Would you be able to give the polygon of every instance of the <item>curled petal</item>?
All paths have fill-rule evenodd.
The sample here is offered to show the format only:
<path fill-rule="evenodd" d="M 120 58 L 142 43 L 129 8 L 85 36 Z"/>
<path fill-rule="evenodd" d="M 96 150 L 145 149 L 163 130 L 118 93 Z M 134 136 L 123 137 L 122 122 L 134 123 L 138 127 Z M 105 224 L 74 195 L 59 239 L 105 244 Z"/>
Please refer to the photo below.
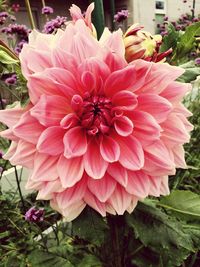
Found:
<path fill-rule="evenodd" d="M 124 110 L 132 110 L 136 108 L 138 103 L 137 98 L 135 94 L 129 91 L 120 91 L 113 96 L 112 100 L 112 104 L 116 106 L 114 107 Z"/>
<path fill-rule="evenodd" d="M 108 136 L 104 135 L 100 143 L 100 151 L 101 155 L 105 161 L 109 162 L 113 162 L 118 161 L 120 154 L 120 148 L 118 144 L 115 140 Z"/>
<path fill-rule="evenodd" d="M 115 121 L 114 122 L 114 126 L 117 133 L 122 136 L 129 136 L 133 131 L 133 127 L 134 127 L 132 122 L 128 117 L 124 116 L 119 116 L 121 117 L 116 117 Z"/>

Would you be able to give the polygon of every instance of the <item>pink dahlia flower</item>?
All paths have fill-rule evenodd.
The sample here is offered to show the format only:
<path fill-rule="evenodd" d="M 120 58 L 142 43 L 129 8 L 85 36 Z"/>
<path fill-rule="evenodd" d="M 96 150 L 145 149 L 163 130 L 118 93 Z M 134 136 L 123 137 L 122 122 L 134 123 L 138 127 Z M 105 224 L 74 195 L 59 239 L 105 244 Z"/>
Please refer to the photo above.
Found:
<path fill-rule="evenodd" d="M 111 34 L 107 29 L 99 42 L 91 34 L 83 20 L 78 20 L 73 24 L 68 25 L 65 31 L 60 30 L 54 35 L 43 34 L 34 30 L 29 37 L 29 43 L 24 45 L 20 57 L 23 74 L 27 80 L 27 84 L 31 103 L 25 108 L 15 107 L 0 112 L 0 120 L 10 128 L 4 131 L 0 135 L 13 141 L 11 146 L 4 158 L 9 159 L 11 163 L 24 166 L 31 170 L 26 189 L 33 189 L 39 191 L 37 198 L 41 199 L 50 200 L 51 206 L 62 214 L 70 221 L 79 215 L 87 204 L 104 216 L 108 213 L 122 215 L 125 211 L 132 212 L 138 201 L 148 196 L 157 196 L 169 194 L 168 181 L 168 175 L 174 175 L 176 167 L 185 168 L 183 144 L 189 141 L 190 137 L 188 132 L 193 128 L 186 118 L 192 114 L 180 103 L 183 97 L 190 89 L 190 85 L 174 81 L 184 72 L 181 68 L 171 66 L 165 63 L 156 63 L 137 60 L 128 64 L 125 59 L 125 51 L 122 34 L 120 30 Z"/>

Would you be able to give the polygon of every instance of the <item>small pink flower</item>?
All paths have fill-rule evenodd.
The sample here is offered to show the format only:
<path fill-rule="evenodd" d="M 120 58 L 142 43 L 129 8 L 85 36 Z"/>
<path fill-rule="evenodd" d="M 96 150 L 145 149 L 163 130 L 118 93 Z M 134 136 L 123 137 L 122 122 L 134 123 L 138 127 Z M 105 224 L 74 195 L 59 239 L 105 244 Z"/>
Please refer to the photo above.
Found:
<path fill-rule="evenodd" d="M 0 111 L 0 120 L 8 126 L 7 130 L 1 132 L 1 136 L 12 140 L 11 146 L 4 158 L 9 159 L 11 163 L 24 166 L 31 170 L 26 189 L 33 189 L 39 191 L 37 198 L 41 199 L 50 200 L 51 206 L 65 216 L 68 221 L 72 220 L 78 216 L 87 204 L 105 217 L 107 213 L 122 215 L 125 211 L 132 212 L 138 201 L 148 196 L 157 196 L 169 194 L 168 181 L 168 175 L 174 175 L 176 167 L 185 168 L 183 144 L 188 142 L 190 138 L 189 133 L 193 128 L 186 118 L 192 114 L 181 103 L 183 97 L 190 89 L 190 85 L 174 81 L 184 72 L 181 68 L 171 66 L 166 63 L 155 63 L 142 60 L 136 60 L 128 64 L 124 58 L 125 52 L 123 37 L 121 31 L 111 33 L 106 29 L 99 42 L 94 38 L 83 20 L 77 18 L 76 22 L 68 24 L 65 31 L 60 30 L 54 35 L 43 34 L 33 30 L 29 37 L 29 44 L 24 44 L 20 57 L 23 74 L 27 80 L 30 99 L 30 104 L 25 108 L 17 107 Z"/>

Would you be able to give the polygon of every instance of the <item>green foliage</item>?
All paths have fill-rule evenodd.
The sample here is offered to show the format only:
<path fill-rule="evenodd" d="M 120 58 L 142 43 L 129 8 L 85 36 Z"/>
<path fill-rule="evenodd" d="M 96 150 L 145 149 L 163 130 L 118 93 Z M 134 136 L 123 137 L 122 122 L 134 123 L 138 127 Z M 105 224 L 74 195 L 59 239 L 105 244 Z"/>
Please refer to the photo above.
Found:
<path fill-rule="evenodd" d="M 162 45 L 160 51 L 161 49 L 161 53 L 162 52 L 166 51 L 171 48 L 174 50 L 176 48 L 177 44 L 178 40 L 179 41 L 181 33 L 178 31 L 176 31 L 174 26 L 170 23 L 168 25 L 168 34 L 165 36 L 164 36 Z"/>
<path fill-rule="evenodd" d="M 175 216 L 181 219 L 188 221 L 200 221 L 200 195 L 196 194 L 192 192 L 188 191 L 174 190 L 176 191 L 172 191 L 170 195 L 166 197 L 163 197 L 159 203 L 159 205 L 165 208 L 165 209 L 171 213 L 175 214 Z"/>
<path fill-rule="evenodd" d="M 19 61 L 10 56 L 6 51 L 3 46 L 0 45 L 0 62 L 7 65 L 12 64 L 19 64 Z"/>
<path fill-rule="evenodd" d="M 196 66 L 194 62 L 195 61 L 190 61 L 181 65 L 178 66 L 181 67 L 185 69 L 185 73 L 180 77 L 179 76 L 178 81 L 183 82 L 189 83 L 189 82 L 193 81 L 198 77 L 196 76 L 200 75 L 200 67 Z"/>

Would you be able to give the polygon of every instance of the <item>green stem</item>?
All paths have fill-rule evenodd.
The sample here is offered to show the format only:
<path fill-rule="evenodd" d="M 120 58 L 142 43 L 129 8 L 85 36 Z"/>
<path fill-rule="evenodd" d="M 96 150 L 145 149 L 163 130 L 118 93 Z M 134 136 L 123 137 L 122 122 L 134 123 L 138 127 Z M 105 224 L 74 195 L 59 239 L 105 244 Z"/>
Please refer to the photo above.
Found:
<path fill-rule="evenodd" d="M 33 15 L 31 9 L 30 3 L 29 0 L 25 0 L 25 2 L 28 14 L 31 26 L 32 30 L 33 29 L 37 28 L 35 26 Z"/>
<path fill-rule="evenodd" d="M 19 194 L 21 201 L 24 212 L 25 212 L 25 205 L 23 197 L 21 190 L 20 183 L 17 170 L 16 166 L 14 166 L 16 180 L 17 184 L 17 189 L 18 187 Z"/>

